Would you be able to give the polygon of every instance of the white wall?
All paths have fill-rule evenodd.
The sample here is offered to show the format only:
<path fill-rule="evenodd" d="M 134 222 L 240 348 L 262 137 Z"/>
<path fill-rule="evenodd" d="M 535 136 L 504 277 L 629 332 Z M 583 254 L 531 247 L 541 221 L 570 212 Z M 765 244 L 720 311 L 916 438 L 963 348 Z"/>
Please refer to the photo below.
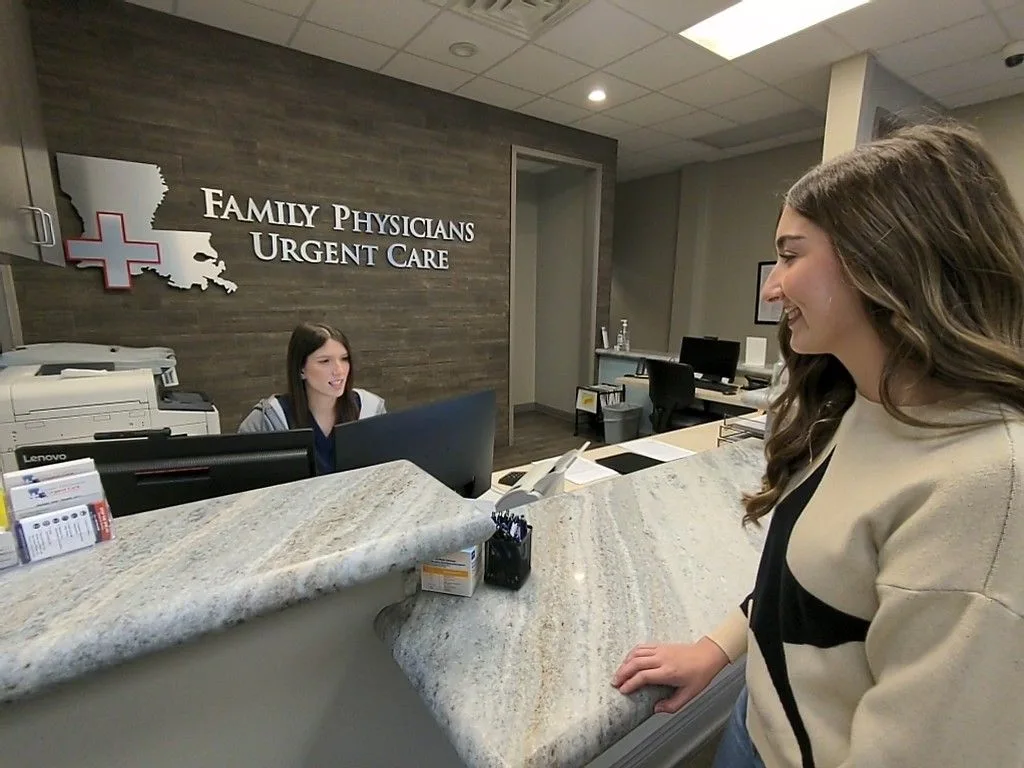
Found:
<path fill-rule="evenodd" d="M 536 402 L 535 385 L 536 363 L 536 290 L 538 231 L 538 196 L 536 176 L 520 172 L 517 176 L 516 234 L 513 283 L 510 373 L 512 406 Z"/>
<path fill-rule="evenodd" d="M 662 351 L 667 346 L 672 306 L 673 282 L 680 198 L 679 172 L 674 172 L 618 185 L 616 190 L 610 321 L 609 336 L 613 344 L 620 319 L 628 319 L 632 348 Z"/>
<path fill-rule="evenodd" d="M 822 142 L 808 142 L 714 163 L 709 167 L 706 233 L 708 254 L 705 279 L 701 287 L 707 297 L 699 327 L 688 329 L 689 334 L 710 335 L 743 342 L 746 336 L 768 337 L 768 360 L 774 360 L 778 353 L 777 328 L 773 325 L 755 325 L 758 261 L 775 261 L 774 238 L 778 215 L 784 194 L 800 176 L 821 159 Z"/>
<path fill-rule="evenodd" d="M 587 194 L 586 171 L 574 168 L 567 168 L 544 173 L 538 178 L 536 330 L 535 403 L 569 413 L 574 409 L 576 386 L 582 381 L 578 351 L 583 337 L 583 310 L 584 258 Z"/>
<path fill-rule="evenodd" d="M 958 119 L 971 123 L 980 131 L 987 146 L 994 156 L 1016 200 L 1018 207 L 1024 210 L 1024 141 L 1021 134 L 1024 129 L 1024 95 L 1018 95 L 956 110 L 954 116 Z"/>

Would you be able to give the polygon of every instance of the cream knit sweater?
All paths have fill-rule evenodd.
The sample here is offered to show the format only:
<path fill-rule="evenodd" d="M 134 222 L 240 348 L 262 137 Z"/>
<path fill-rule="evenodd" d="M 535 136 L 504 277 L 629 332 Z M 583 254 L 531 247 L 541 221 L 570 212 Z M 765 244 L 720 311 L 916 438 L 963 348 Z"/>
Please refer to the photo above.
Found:
<path fill-rule="evenodd" d="M 842 421 L 830 446 L 793 480 L 774 510 L 753 593 L 710 637 L 733 659 L 747 652 L 748 729 L 766 767 L 834 768 L 1020 768 L 1024 763 L 1024 493 L 1020 462 L 1024 461 L 1024 419 L 1005 408 L 957 403 L 908 409 L 915 417 L 959 423 L 960 428 L 939 430 L 907 426 L 891 418 L 881 406 L 858 396 Z"/>

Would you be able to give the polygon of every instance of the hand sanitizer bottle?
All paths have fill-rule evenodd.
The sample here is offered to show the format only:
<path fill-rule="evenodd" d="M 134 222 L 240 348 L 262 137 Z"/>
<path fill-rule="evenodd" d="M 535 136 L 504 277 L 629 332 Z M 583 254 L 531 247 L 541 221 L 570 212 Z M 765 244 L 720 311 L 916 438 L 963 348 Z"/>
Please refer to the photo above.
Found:
<path fill-rule="evenodd" d="M 628 352 L 630 349 L 630 340 L 629 336 L 628 323 L 626 319 L 621 320 L 621 330 L 623 349 Z"/>

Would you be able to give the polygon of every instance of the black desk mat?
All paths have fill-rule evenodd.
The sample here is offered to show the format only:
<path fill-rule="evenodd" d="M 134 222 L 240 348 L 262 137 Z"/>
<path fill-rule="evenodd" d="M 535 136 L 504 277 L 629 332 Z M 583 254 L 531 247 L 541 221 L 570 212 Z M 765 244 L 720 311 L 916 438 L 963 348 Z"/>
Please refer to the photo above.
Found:
<path fill-rule="evenodd" d="M 662 464 L 663 461 L 638 454 L 630 452 L 623 452 L 623 453 L 607 457 L 593 460 L 597 463 L 614 470 L 622 474 L 627 474 L 645 469 Z"/>

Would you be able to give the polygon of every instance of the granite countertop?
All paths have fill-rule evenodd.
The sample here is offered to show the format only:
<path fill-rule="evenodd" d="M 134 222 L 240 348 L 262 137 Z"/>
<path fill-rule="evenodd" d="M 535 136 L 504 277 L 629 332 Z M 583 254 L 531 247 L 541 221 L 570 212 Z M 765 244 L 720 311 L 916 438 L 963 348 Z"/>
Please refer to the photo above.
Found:
<path fill-rule="evenodd" d="M 365 469 L 319 477 L 117 519 L 113 542 L 0 573 L 0 702 L 15 699 L 60 682 L 318 597 L 487 539 L 494 530 L 490 518 L 412 464 L 400 461 Z"/>
<path fill-rule="evenodd" d="M 471 598 L 422 593 L 380 613 L 376 629 L 467 765 L 490 768 L 579 767 L 598 756 L 652 714 L 654 702 L 665 694 L 647 689 L 626 698 L 610 685 L 611 676 L 631 647 L 645 641 L 693 641 L 711 629 L 752 590 L 764 530 L 741 527 L 740 493 L 758 486 L 764 465 L 762 441 L 747 440 L 538 502 L 526 508 L 534 531 L 531 577 L 517 593 L 482 584 Z"/>

